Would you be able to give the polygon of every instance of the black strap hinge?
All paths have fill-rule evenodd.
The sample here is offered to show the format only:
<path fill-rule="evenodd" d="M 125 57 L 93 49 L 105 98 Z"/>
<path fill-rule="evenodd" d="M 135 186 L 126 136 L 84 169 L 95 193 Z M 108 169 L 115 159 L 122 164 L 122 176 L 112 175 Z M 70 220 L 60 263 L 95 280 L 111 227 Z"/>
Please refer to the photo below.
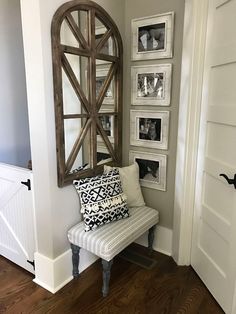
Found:
<path fill-rule="evenodd" d="M 34 270 L 35 270 L 35 264 L 34 260 L 32 261 L 27 260 L 28 263 L 32 265 Z"/>

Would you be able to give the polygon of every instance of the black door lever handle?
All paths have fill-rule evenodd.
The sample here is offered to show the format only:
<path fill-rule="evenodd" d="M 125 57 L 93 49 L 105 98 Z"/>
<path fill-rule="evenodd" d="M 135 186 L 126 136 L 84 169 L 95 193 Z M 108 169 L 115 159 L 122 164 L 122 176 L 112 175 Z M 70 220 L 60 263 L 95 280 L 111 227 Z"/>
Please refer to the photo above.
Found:
<path fill-rule="evenodd" d="M 229 183 L 227 184 L 231 184 L 229 185 L 233 184 L 235 189 L 236 189 L 236 174 L 235 174 L 233 179 L 227 178 L 229 177 L 225 174 L 221 174 L 218 176 L 221 176 L 225 178 L 225 180 Z"/>

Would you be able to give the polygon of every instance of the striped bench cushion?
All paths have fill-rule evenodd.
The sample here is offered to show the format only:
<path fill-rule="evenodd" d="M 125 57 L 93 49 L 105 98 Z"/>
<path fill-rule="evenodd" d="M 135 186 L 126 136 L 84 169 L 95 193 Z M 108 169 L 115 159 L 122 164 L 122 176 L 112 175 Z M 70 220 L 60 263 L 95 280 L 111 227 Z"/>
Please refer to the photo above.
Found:
<path fill-rule="evenodd" d="M 143 207 L 130 208 L 130 217 L 125 219 L 120 220 L 103 226 L 93 231 L 87 232 L 84 231 L 84 225 L 83 221 L 79 223 L 73 227 L 68 231 L 68 238 L 71 243 L 89 251 L 100 257 L 105 260 L 109 261 L 140 236 L 159 221 L 159 215 L 158 211 L 153 209 L 146 206 L 141 206 Z"/>

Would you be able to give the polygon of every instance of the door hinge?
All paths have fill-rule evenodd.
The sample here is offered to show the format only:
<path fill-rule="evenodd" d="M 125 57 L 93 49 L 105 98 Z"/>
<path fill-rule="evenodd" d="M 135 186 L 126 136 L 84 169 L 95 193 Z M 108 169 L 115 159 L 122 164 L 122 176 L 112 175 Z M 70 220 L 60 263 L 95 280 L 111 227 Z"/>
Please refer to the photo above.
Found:
<path fill-rule="evenodd" d="M 29 191 L 31 190 L 31 182 L 29 178 L 27 181 L 21 181 L 21 185 L 22 184 L 26 186 L 27 186 Z"/>
<path fill-rule="evenodd" d="M 34 270 L 35 270 L 35 264 L 34 260 L 32 261 L 27 260 L 28 263 L 32 265 Z"/>

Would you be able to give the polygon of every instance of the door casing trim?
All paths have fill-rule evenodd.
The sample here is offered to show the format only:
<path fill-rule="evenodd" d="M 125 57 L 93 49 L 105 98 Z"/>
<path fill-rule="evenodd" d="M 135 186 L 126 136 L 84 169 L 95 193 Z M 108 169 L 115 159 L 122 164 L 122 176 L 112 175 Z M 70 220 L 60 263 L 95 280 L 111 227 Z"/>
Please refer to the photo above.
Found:
<path fill-rule="evenodd" d="M 208 8 L 209 0 L 185 0 L 185 8 L 183 46 L 182 59 L 181 80 L 179 108 L 179 115 L 177 145 L 177 153 L 175 185 L 174 215 L 173 234 L 173 244 L 172 248 L 173 256 L 178 265 L 190 265 L 191 259 L 192 234 L 193 226 L 194 207 L 196 183 L 197 159 L 200 127 L 201 105 L 205 51 Z"/>

